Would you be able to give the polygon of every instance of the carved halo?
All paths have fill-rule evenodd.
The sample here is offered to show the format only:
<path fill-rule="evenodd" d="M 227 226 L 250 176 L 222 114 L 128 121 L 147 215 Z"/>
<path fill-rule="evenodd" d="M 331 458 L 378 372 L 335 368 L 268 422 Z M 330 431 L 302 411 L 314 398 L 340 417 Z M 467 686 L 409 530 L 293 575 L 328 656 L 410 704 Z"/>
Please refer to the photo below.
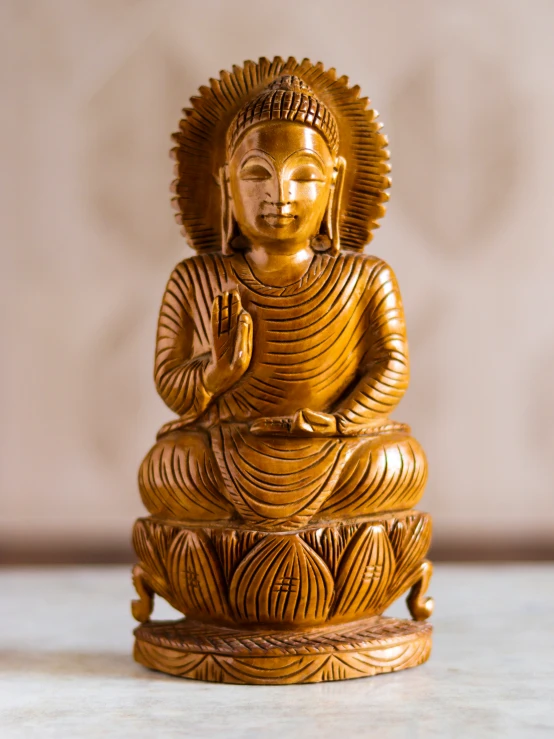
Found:
<path fill-rule="evenodd" d="M 334 69 L 325 70 L 321 63 L 313 64 L 306 59 L 299 63 L 291 57 L 286 61 L 277 56 L 272 62 L 263 57 L 256 63 L 247 60 L 242 68 L 234 65 L 232 74 L 222 70 L 220 80 L 210 79 L 210 87 L 200 87 L 200 95 L 191 98 L 192 108 L 183 111 L 185 117 L 180 121 L 179 131 L 172 136 L 177 145 L 172 151 L 176 164 L 175 168 L 176 178 L 172 184 L 173 204 L 178 213 L 175 218 L 182 226 L 182 233 L 197 252 L 218 251 L 221 247 L 221 196 L 218 174 L 226 159 L 226 132 L 235 115 L 246 102 L 282 74 L 293 74 L 301 78 L 333 113 L 339 128 L 339 153 L 347 162 L 340 214 L 340 236 L 341 248 L 360 252 L 372 237 L 372 230 L 379 227 L 376 221 L 385 214 L 386 189 L 390 187 L 387 138 L 379 132 L 383 125 L 375 121 L 379 113 L 369 108 L 369 99 L 359 97 L 359 86 L 348 87 L 348 77 L 337 78 Z"/>

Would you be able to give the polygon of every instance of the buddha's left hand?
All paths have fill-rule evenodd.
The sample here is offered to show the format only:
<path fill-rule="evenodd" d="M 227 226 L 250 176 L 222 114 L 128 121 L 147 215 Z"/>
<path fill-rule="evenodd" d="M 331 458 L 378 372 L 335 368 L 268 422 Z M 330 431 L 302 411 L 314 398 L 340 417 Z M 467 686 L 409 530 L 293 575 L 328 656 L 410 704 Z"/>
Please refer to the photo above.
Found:
<path fill-rule="evenodd" d="M 308 409 L 302 409 L 292 416 L 286 417 L 267 417 L 258 419 L 249 427 L 252 434 L 262 436 L 270 435 L 293 436 L 332 436 L 337 435 L 337 418 L 333 415 Z"/>

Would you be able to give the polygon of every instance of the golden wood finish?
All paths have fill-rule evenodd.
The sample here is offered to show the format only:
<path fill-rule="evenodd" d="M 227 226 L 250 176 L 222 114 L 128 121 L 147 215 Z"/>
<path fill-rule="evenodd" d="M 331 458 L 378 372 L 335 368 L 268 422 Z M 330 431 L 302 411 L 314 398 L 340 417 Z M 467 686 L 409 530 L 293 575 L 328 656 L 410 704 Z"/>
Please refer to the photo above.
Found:
<path fill-rule="evenodd" d="M 199 254 L 176 265 L 167 285 L 160 312 L 154 376 L 159 393 L 178 418 L 163 426 L 139 470 L 139 490 L 150 517 L 137 520 L 133 539 L 139 562 L 132 572 L 139 599 L 133 602 L 133 616 L 143 624 L 137 631 L 135 657 L 147 666 L 188 677 L 229 682 L 286 683 L 348 678 L 412 666 L 426 660 L 430 647 L 430 627 L 380 618 L 389 604 L 411 587 L 407 605 L 416 622 L 429 617 L 433 602 L 425 597 L 432 566 L 425 558 L 430 541 L 431 517 L 411 509 L 421 499 L 427 475 L 426 457 L 407 426 L 388 418 L 408 386 L 408 352 L 402 303 L 394 274 L 385 261 L 360 253 L 383 210 L 389 184 L 386 141 L 358 89 L 318 64 L 261 60 L 201 88 L 177 133 L 175 203 L 186 237 Z M 150 622 L 155 593 L 189 617 L 175 626 Z M 251 636 L 278 632 L 286 650 L 251 650 Z"/>
<path fill-rule="evenodd" d="M 429 657 L 431 646 L 431 625 L 389 618 L 375 617 L 333 628 L 312 629 L 308 631 L 274 631 L 248 632 L 201 624 L 188 619 L 170 624 L 161 622 L 144 624 L 136 629 L 135 659 L 146 666 L 178 676 L 215 682 L 261 684 L 311 683 L 324 681 L 349 679 L 396 671 L 419 665 Z"/>
<path fill-rule="evenodd" d="M 431 538 L 431 523 L 429 515 L 415 511 L 370 518 L 352 523 L 336 523 L 285 534 L 243 528 L 199 527 L 149 518 L 139 519 L 134 526 L 133 543 L 141 564 L 135 567 L 134 578 L 141 599 L 134 608 L 140 621 L 148 620 L 152 592 L 158 593 L 179 611 L 199 620 L 225 625 L 242 624 L 270 625 L 281 628 L 322 625 L 328 622 L 350 621 L 380 614 L 413 584 L 425 593 L 427 582 L 425 558 Z M 420 600 L 414 595 L 413 618 Z"/>

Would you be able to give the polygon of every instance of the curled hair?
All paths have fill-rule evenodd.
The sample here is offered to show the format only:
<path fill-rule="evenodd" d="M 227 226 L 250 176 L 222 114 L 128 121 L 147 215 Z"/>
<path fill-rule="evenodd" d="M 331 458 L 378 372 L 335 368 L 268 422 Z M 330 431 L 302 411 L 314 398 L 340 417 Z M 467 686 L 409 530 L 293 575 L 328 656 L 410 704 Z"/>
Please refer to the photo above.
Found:
<path fill-rule="evenodd" d="M 331 112 L 315 95 L 312 89 L 295 75 L 284 75 L 277 78 L 257 96 L 245 104 L 232 121 L 227 134 L 227 147 L 230 154 L 234 151 L 240 138 L 251 127 L 259 123 L 274 120 L 286 120 L 310 126 L 317 130 L 325 139 L 333 155 L 338 153 L 339 140 L 337 123 Z"/>

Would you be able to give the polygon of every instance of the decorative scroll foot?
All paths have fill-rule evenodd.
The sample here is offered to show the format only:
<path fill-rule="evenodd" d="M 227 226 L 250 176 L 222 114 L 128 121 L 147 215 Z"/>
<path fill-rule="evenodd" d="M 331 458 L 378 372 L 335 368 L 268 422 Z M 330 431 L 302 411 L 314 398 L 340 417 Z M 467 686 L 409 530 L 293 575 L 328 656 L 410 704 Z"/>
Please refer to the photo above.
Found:
<path fill-rule="evenodd" d="M 148 622 L 153 611 L 154 601 L 154 593 L 146 581 L 144 571 L 140 564 L 136 564 L 133 568 L 132 573 L 133 584 L 140 598 L 131 602 L 131 611 L 134 619 L 141 623 Z"/>
<path fill-rule="evenodd" d="M 433 570 L 432 563 L 428 560 L 423 560 L 420 565 L 419 576 L 417 580 L 413 585 L 406 600 L 407 605 L 412 618 L 416 621 L 424 621 L 431 616 L 434 606 L 434 600 L 430 597 L 425 598 L 424 595 L 427 591 Z"/>
<path fill-rule="evenodd" d="M 174 622 L 151 622 L 143 624 L 135 630 L 134 659 L 149 668 L 181 677 L 214 682 L 241 684 L 293 684 L 352 679 L 401 670 L 416 666 L 426 661 L 431 651 L 432 625 L 376 616 L 365 620 L 304 631 L 258 630 L 218 627 L 186 619 Z"/>

